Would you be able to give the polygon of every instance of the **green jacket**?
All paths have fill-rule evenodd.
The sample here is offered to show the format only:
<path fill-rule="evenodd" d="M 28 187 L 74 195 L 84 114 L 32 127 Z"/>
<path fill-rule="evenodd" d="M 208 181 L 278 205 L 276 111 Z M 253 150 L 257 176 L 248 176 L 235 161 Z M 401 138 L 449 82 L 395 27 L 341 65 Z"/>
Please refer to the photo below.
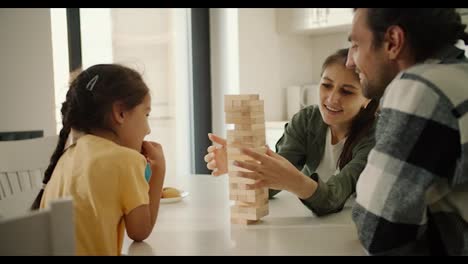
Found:
<path fill-rule="evenodd" d="M 340 170 L 339 174 L 333 175 L 325 184 L 315 172 L 324 154 L 327 129 L 328 125 L 324 123 L 320 112 L 318 106 L 313 105 L 303 109 L 293 116 L 292 120 L 286 125 L 284 133 L 276 144 L 276 152 L 287 159 L 299 170 L 306 175 L 318 182 L 318 187 L 315 193 L 310 197 L 300 201 L 318 216 L 340 211 L 343 207 L 346 201 L 355 191 L 355 187 L 359 176 L 366 164 L 368 155 L 375 144 L 375 123 L 366 137 L 361 139 L 359 143 L 355 145 L 352 151 L 352 160 Z M 269 189 L 269 195 L 271 198 L 280 191 L 278 190 Z"/>

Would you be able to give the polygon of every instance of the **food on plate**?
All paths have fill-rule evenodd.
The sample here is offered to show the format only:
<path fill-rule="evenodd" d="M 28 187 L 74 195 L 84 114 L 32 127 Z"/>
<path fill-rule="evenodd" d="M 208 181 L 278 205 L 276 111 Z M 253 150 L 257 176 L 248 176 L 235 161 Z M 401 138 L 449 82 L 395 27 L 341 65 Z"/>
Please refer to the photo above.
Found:
<path fill-rule="evenodd" d="M 170 198 L 181 197 L 181 193 L 178 189 L 171 187 L 164 187 L 162 191 L 162 195 L 161 198 Z"/>

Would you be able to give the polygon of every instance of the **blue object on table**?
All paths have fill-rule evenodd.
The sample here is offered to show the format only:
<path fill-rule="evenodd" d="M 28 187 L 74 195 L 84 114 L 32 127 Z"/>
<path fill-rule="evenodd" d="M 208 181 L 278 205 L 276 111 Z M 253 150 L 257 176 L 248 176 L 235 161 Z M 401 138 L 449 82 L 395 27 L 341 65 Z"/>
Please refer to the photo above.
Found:
<path fill-rule="evenodd" d="M 152 174 L 151 168 L 149 163 L 147 163 L 145 170 L 145 178 L 148 183 L 150 179 Z"/>

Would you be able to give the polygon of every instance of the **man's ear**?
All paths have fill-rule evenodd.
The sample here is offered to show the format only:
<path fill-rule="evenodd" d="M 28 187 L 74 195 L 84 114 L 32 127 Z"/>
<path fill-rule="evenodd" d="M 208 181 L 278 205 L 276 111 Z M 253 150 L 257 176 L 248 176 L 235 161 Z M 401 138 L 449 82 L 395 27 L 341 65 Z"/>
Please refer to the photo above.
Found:
<path fill-rule="evenodd" d="M 385 51 L 387 52 L 389 60 L 394 60 L 398 58 L 399 55 L 401 54 L 406 43 L 406 38 L 404 30 L 400 27 L 400 26 L 394 25 L 388 28 L 385 34 Z"/>
<path fill-rule="evenodd" d="M 112 118 L 116 123 L 120 125 L 121 124 L 124 122 L 125 114 L 125 109 L 123 103 L 119 102 L 116 102 L 112 104 Z"/>

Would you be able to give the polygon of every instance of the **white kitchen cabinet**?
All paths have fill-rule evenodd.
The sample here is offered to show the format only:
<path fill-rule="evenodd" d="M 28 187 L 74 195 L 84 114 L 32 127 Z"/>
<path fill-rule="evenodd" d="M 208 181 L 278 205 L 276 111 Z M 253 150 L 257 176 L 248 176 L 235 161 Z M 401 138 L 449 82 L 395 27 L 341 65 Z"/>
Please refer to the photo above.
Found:
<path fill-rule="evenodd" d="M 350 30 L 351 26 L 353 13 L 351 8 L 278 8 L 276 11 L 277 31 L 281 34 L 292 34 L 315 35 L 322 35 L 340 32 L 345 32 Z"/>

